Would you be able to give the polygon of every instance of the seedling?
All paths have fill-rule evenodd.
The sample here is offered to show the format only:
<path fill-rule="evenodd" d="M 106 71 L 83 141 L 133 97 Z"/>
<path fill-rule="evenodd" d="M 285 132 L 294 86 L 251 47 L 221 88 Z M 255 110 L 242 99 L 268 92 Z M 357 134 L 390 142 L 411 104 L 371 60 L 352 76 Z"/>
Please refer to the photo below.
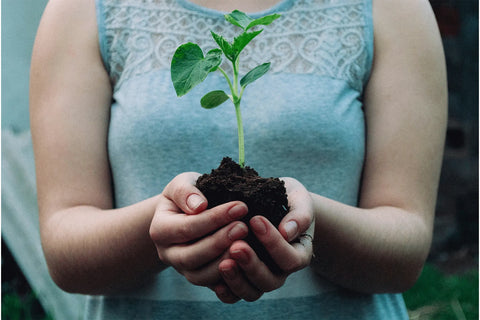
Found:
<path fill-rule="evenodd" d="M 231 44 L 224 37 L 211 31 L 212 36 L 219 47 L 211 50 L 204 56 L 202 49 L 195 43 L 187 43 L 179 46 L 173 56 L 171 64 L 171 77 L 177 96 L 183 96 L 196 86 L 205 80 L 209 73 L 219 70 L 225 78 L 230 89 L 230 95 L 221 90 L 213 90 L 202 97 L 200 103 L 203 108 L 210 109 L 217 107 L 230 99 L 235 107 L 238 133 L 239 164 L 243 169 L 245 165 L 245 154 L 243 126 L 240 105 L 245 88 L 250 84 L 264 75 L 270 69 L 270 62 L 259 65 L 248 72 L 239 80 L 239 56 L 242 51 L 263 29 L 252 31 L 253 26 L 268 25 L 281 16 L 277 14 L 272 14 L 256 19 L 252 18 L 240 11 L 234 9 L 232 13 L 225 15 L 225 19 L 233 25 L 241 28 L 244 31 L 235 38 Z M 222 62 L 222 53 L 231 62 L 233 75 L 229 76 L 220 66 Z"/>

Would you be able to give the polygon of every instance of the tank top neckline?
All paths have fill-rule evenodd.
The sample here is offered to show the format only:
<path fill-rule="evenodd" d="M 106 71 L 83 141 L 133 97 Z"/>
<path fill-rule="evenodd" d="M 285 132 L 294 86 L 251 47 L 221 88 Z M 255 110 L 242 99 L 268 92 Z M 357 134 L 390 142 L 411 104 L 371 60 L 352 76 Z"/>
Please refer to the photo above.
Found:
<path fill-rule="evenodd" d="M 178 4 L 188 10 L 198 12 L 209 15 L 215 17 L 222 16 L 230 12 L 224 12 L 219 10 L 206 7 L 199 5 L 188 0 L 176 0 Z M 257 18 L 266 15 L 283 11 L 287 9 L 292 5 L 294 0 L 282 0 L 271 7 L 267 9 L 255 12 L 247 12 L 248 15 L 253 18 Z"/>

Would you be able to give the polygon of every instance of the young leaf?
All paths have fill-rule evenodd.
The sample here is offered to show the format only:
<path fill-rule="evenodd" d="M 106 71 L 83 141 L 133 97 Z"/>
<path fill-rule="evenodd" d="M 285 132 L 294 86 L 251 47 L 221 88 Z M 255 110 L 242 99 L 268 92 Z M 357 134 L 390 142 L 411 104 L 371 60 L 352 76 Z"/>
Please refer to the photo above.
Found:
<path fill-rule="evenodd" d="M 249 42 L 264 30 L 258 30 L 260 31 L 249 32 L 245 32 L 240 35 L 234 39 L 233 45 L 233 49 L 236 53 L 235 59 Z"/>
<path fill-rule="evenodd" d="M 217 34 L 212 31 L 211 32 L 212 36 L 221 49 L 225 55 L 230 61 L 234 61 L 236 56 L 235 51 L 231 44 L 222 36 Z"/>
<path fill-rule="evenodd" d="M 219 49 L 210 50 L 204 58 L 202 50 L 198 45 L 191 43 L 187 43 L 178 47 L 172 59 L 171 68 L 171 77 L 177 96 L 182 96 L 204 80 L 210 72 L 215 71 L 221 63 L 222 59 L 222 51 Z"/>
<path fill-rule="evenodd" d="M 245 29 L 247 30 L 253 27 L 258 25 L 262 25 L 266 26 L 270 24 L 281 16 L 280 14 L 272 14 L 270 15 L 256 19 L 248 24 L 247 28 Z"/>
<path fill-rule="evenodd" d="M 217 91 L 212 91 L 203 96 L 200 102 L 202 107 L 207 109 L 211 109 L 216 107 L 220 105 L 230 98 L 228 96 L 224 91 L 220 90 L 215 90 Z"/>
<path fill-rule="evenodd" d="M 244 30 L 246 30 L 247 27 L 254 19 L 251 18 L 244 13 L 240 11 L 236 10 L 235 9 L 232 13 L 225 15 L 225 19 L 232 24 L 236 25 Z"/>
<path fill-rule="evenodd" d="M 270 63 L 265 63 L 263 64 L 258 66 L 253 69 L 249 72 L 240 80 L 240 86 L 245 87 L 249 84 L 253 82 L 263 76 L 268 71 L 270 67 Z"/>
<path fill-rule="evenodd" d="M 240 80 L 241 89 L 239 93 L 238 77 L 239 56 L 242 50 L 259 34 L 264 30 L 257 28 L 257 31 L 249 32 L 247 31 L 255 26 L 264 25 L 268 25 L 281 16 L 277 14 L 274 14 L 256 19 L 252 18 L 240 11 L 234 10 L 232 13 L 225 15 L 225 19 L 232 24 L 241 28 L 244 31 L 230 43 L 222 36 L 211 31 L 212 36 L 220 48 L 211 50 L 204 57 L 202 51 L 198 45 L 191 43 L 184 44 L 177 48 L 172 60 L 171 69 L 171 77 L 177 95 L 181 96 L 185 94 L 198 84 L 205 80 L 209 73 L 218 70 L 223 74 L 230 88 L 231 95 L 227 95 L 224 91 L 218 90 L 209 92 L 201 100 L 201 106 L 208 109 L 214 108 L 231 99 L 235 108 L 237 123 L 238 137 L 239 163 L 242 168 L 245 164 L 245 154 L 243 124 L 240 109 L 240 103 L 245 87 L 258 79 L 266 73 L 270 67 L 270 63 L 266 63 L 258 66 L 249 72 Z M 233 85 L 229 76 L 220 66 L 222 59 L 222 52 L 232 62 L 233 72 Z"/>
<path fill-rule="evenodd" d="M 273 14 L 256 19 L 253 19 L 244 13 L 235 9 L 232 13 L 225 15 L 225 19 L 229 22 L 241 28 L 246 31 L 255 26 L 260 25 L 266 25 L 264 26 L 271 24 L 275 20 L 280 17 L 280 14 Z"/>

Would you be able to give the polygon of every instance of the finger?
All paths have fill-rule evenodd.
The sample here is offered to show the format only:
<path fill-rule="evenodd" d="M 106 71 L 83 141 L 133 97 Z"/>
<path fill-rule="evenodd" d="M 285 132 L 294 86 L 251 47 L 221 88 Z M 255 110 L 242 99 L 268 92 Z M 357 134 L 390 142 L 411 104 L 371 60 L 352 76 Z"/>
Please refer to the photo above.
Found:
<path fill-rule="evenodd" d="M 221 301 L 225 303 L 232 304 L 237 302 L 241 299 L 240 298 L 233 294 L 226 284 L 222 283 L 221 283 L 211 288 L 214 292 L 215 292 L 217 296 Z"/>
<path fill-rule="evenodd" d="M 248 233 L 248 227 L 242 222 L 233 222 L 214 233 L 191 244 L 184 244 L 171 246 L 162 250 L 160 258 L 179 270 L 192 270 L 197 269 L 222 255 L 231 245 L 234 241 L 245 238 Z"/>
<path fill-rule="evenodd" d="M 304 247 L 294 246 L 287 242 L 277 229 L 263 216 L 255 216 L 250 221 L 250 225 L 258 240 L 262 243 L 273 259 L 280 268 L 282 270 L 288 273 L 291 273 L 307 266 L 310 262 L 312 251 L 311 247 L 308 248 Z"/>
<path fill-rule="evenodd" d="M 251 284 L 261 291 L 264 292 L 269 292 L 279 288 L 284 284 L 287 275 L 283 273 L 282 274 L 274 273 L 260 260 L 252 248 L 245 242 L 241 241 L 238 241 L 232 245 L 230 249 L 230 256 L 239 266 Z"/>
<path fill-rule="evenodd" d="M 312 201 L 309 193 L 301 183 L 294 179 L 290 178 L 282 178 L 285 183 L 289 201 L 290 210 L 282 220 L 278 228 L 283 237 L 289 242 L 291 242 L 299 237 L 299 235 L 303 233 L 313 225 L 314 216 L 311 213 L 313 209 L 312 206 Z M 313 230 L 309 234 L 313 236 Z"/>
<path fill-rule="evenodd" d="M 302 252 L 303 251 L 310 259 L 306 262 L 309 264 L 311 259 L 314 257 L 313 248 L 313 236 L 311 235 L 310 234 L 308 229 L 307 232 L 300 235 L 297 242 L 291 244 L 293 245 L 298 252 Z M 314 231 L 309 231 L 312 232 Z"/>
<path fill-rule="evenodd" d="M 167 198 L 176 204 L 181 210 L 183 212 L 187 214 L 196 214 L 206 209 L 208 205 L 208 201 L 198 188 L 195 187 L 196 181 L 200 175 L 199 173 L 187 172 L 178 175 L 166 186 L 162 193 Z"/>
<path fill-rule="evenodd" d="M 162 214 L 162 208 L 157 208 L 158 214 L 155 214 L 150 229 L 150 235 L 152 239 L 157 245 L 168 244 L 178 244 L 190 242 L 203 237 L 217 230 L 234 221 L 238 220 L 247 214 L 248 210 L 247 206 L 243 202 L 235 201 L 221 205 L 205 211 L 197 215 L 190 215 L 180 214 L 173 212 L 165 212 Z"/>
<path fill-rule="evenodd" d="M 262 296 L 263 292 L 258 289 L 251 284 L 238 267 L 235 261 L 231 259 L 227 259 L 220 262 L 219 269 L 226 284 L 232 293 L 236 296 L 240 298 L 250 302 L 258 300 Z"/>
<path fill-rule="evenodd" d="M 227 250 L 221 257 L 220 257 L 209 263 L 205 265 L 200 268 L 192 270 L 176 270 L 181 274 L 191 283 L 198 286 L 203 286 L 211 288 L 217 285 L 223 281 L 222 277 L 219 271 L 218 267 L 221 261 L 231 258 Z"/>

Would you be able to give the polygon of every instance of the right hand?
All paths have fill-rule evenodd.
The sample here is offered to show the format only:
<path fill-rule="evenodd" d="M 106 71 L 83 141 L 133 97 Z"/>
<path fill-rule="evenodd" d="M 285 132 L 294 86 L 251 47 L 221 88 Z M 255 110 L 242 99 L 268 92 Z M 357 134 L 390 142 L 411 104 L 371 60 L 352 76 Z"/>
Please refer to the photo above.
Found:
<path fill-rule="evenodd" d="M 242 202 L 234 201 L 206 210 L 208 204 L 207 200 L 199 190 L 195 187 L 195 183 L 200 174 L 190 172 L 178 175 L 166 186 L 160 197 L 150 228 L 150 236 L 156 246 L 159 259 L 166 265 L 171 266 L 193 284 L 213 288 L 222 281 L 222 277 L 218 270 L 218 266 L 222 260 L 229 257 L 228 249 L 234 241 L 242 239 L 248 234 L 248 228 L 243 222 L 237 221 L 247 214 L 247 206 Z"/>
<path fill-rule="evenodd" d="M 285 183 L 290 210 L 277 228 L 267 219 L 261 216 L 254 216 L 249 222 L 252 231 L 273 259 L 279 268 L 279 272 L 272 272 L 268 266 L 259 258 L 254 250 L 244 241 L 237 241 L 230 248 L 230 258 L 224 260 L 219 264 L 219 269 L 224 278 L 224 283 L 220 283 L 214 290 L 220 300 L 226 303 L 234 303 L 241 299 L 248 301 L 254 301 L 258 299 L 266 292 L 270 292 L 281 287 L 289 275 L 310 265 L 313 253 L 313 246 L 312 241 L 314 236 L 315 216 L 313 202 L 310 194 L 300 182 L 291 178 L 281 178 Z M 292 227 L 287 228 L 288 224 Z"/>

